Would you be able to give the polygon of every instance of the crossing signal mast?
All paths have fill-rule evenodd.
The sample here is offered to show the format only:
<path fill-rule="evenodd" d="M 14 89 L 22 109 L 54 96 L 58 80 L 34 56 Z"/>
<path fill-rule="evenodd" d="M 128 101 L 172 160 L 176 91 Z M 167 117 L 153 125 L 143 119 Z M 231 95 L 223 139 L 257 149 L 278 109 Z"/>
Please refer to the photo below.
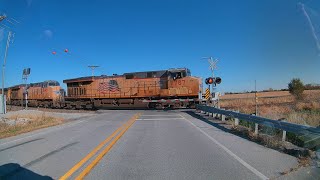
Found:
<path fill-rule="evenodd" d="M 205 92 L 209 92 L 210 95 L 208 96 L 207 94 L 206 96 L 207 103 L 211 100 L 213 99 L 213 93 L 214 95 L 214 99 L 217 100 L 217 103 L 215 104 L 218 104 L 218 99 L 216 96 L 218 94 L 214 94 L 213 91 L 214 87 L 216 87 L 216 85 L 221 83 L 222 81 L 223 80 L 219 77 L 215 77 L 214 73 L 215 72 L 213 71 L 217 69 L 217 65 L 218 59 L 214 59 L 211 57 L 204 57 L 201 59 L 207 59 L 209 64 L 209 69 L 211 70 L 211 74 L 212 76 L 205 79 L 205 83 L 209 86 L 208 87 Z M 211 85 L 213 86 L 210 86 Z"/>

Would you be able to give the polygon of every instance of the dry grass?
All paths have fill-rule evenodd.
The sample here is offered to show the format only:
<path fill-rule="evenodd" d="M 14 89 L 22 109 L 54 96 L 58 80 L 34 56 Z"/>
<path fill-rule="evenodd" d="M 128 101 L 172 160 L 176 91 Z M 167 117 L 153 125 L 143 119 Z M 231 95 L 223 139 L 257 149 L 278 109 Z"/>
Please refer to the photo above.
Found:
<path fill-rule="evenodd" d="M 286 96 L 290 96 L 290 95 L 289 91 L 273 91 L 271 92 L 258 92 L 257 95 L 259 97 L 273 97 Z M 249 98 L 253 98 L 255 97 L 255 93 L 242 93 L 240 94 L 228 94 L 221 96 L 221 99 L 236 99 Z"/>
<path fill-rule="evenodd" d="M 302 101 L 296 101 L 294 97 L 290 95 L 283 96 L 288 92 L 279 91 L 273 92 L 263 92 L 267 94 L 260 93 L 258 101 L 258 109 L 259 115 L 265 117 L 273 119 L 279 119 L 284 118 L 290 122 L 302 124 L 307 124 L 313 126 L 320 126 L 320 90 L 309 90 L 304 92 L 304 97 Z M 255 101 L 253 93 L 247 93 L 250 95 L 243 94 L 239 94 L 225 95 L 229 97 L 222 96 L 220 103 L 221 108 L 237 110 L 244 113 L 250 114 L 255 112 Z M 231 99 L 233 95 L 235 99 Z M 271 98 L 270 95 L 275 95 Z M 252 98 L 245 98 L 250 97 Z"/>
<path fill-rule="evenodd" d="M 13 115 L 8 117 L 9 120 L 13 120 L 15 123 L 11 125 L 7 123 L 1 122 L 0 123 L 0 138 L 3 138 L 13 136 L 24 133 L 29 132 L 34 130 L 48 127 L 57 125 L 63 123 L 63 119 L 54 117 L 48 116 L 44 113 L 40 114 L 42 115 L 20 115 L 22 114 L 17 115 Z M 18 121 L 22 119 L 26 121 Z"/>

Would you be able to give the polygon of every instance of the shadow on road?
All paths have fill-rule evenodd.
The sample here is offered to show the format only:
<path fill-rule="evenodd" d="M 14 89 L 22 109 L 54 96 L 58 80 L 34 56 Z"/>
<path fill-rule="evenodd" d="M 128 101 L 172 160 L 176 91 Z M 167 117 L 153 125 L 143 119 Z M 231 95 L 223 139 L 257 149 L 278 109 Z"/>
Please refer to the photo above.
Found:
<path fill-rule="evenodd" d="M 9 163 L 0 166 L 0 179 L 2 180 L 6 180 L 23 179 L 42 180 L 52 180 L 54 179 L 48 176 L 43 176 L 36 173 L 23 167 L 16 163 Z"/>

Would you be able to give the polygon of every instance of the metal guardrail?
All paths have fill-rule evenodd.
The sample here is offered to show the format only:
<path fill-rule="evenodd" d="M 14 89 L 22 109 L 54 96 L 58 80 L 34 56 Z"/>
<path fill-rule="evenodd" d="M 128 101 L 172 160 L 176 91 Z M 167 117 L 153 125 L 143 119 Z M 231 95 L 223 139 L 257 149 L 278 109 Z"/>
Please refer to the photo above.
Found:
<path fill-rule="evenodd" d="M 297 124 L 278 120 L 274 120 L 261 117 L 258 116 L 245 114 L 229 110 L 225 110 L 213 107 L 211 107 L 203 105 L 196 105 L 196 109 L 209 113 L 211 113 L 223 115 L 228 117 L 235 118 L 238 122 L 235 122 L 235 125 L 238 125 L 240 120 L 251 122 L 256 124 L 256 131 L 258 131 L 258 127 L 257 124 L 264 126 L 267 126 L 273 128 L 279 129 L 284 131 L 283 141 L 285 139 L 285 135 L 286 131 L 291 132 L 300 136 L 304 136 L 304 139 L 308 139 L 308 141 L 315 140 L 320 140 L 320 129 L 319 127 L 315 127 Z M 312 142 L 313 146 L 314 146 L 318 144 L 319 143 L 314 144 Z"/>

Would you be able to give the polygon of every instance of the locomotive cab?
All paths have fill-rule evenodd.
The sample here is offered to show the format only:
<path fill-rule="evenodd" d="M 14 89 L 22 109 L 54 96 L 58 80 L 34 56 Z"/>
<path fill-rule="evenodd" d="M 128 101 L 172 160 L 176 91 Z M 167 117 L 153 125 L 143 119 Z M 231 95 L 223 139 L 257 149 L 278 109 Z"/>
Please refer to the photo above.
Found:
<path fill-rule="evenodd" d="M 174 79 L 172 80 L 180 79 L 184 77 L 191 76 L 191 73 L 189 69 L 185 68 L 179 68 L 177 69 L 169 69 L 168 71 L 169 75 L 169 79 Z"/>
<path fill-rule="evenodd" d="M 180 97 L 197 97 L 199 90 L 199 85 L 200 81 L 199 78 L 198 78 L 191 76 L 191 73 L 189 69 L 185 68 L 178 68 L 176 69 L 169 69 L 168 72 L 169 96 Z"/>

